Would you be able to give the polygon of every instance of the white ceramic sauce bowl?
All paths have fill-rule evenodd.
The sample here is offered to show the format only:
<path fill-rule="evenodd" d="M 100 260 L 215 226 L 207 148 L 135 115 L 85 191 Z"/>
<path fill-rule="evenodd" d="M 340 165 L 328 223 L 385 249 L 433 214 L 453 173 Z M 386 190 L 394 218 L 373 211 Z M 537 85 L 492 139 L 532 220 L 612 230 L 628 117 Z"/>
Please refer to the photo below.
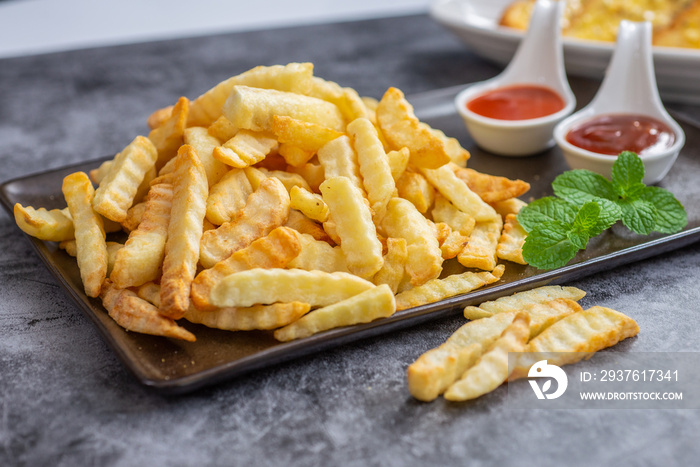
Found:
<path fill-rule="evenodd" d="M 554 145 L 553 132 L 556 125 L 574 110 L 576 101 L 566 78 L 561 41 L 560 22 L 564 2 L 549 0 L 538 0 L 533 11 L 528 32 L 510 63 L 501 74 L 489 80 L 471 85 L 456 96 L 455 103 L 457 109 L 474 141 L 482 148 L 495 154 L 509 156 L 526 156 L 540 152 Z M 547 87 L 556 92 L 564 101 L 564 108 L 556 113 L 542 117 L 523 120 L 503 120 L 486 117 L 476 113 L 467 108 L 467 103 L 482 94 L 496 89 L 517 85 L 531 85 Z"/>
<path fill-rule="evenodd" d="M 576 146 L 567 141 L 566 136 L 572 128 L 597 116 L 613 114 L 639 114 L 651 117 L 664 123 L 671 129 L 675 136 L 675 141 L 669 148 L 640 155 L 645 167 L 644 184 L 653 184 L 659 182 L 669 171 L 685 142 L 685 135 L 679 124 L 667 113 L 660 99 L 656 83 L 652 58 L 651 37 L 652 32 L 651 23 L 622 21 L 619 28 L 617 41 L 614 53 L 605 77 L 598 92 L 590 104 L 561 122 L 554 130 L 554 138 L 561 149 L 568 165 L 574 169 L 588 169 L 610 178 L 612 166 L 617 157 L 593 152 Z"/>

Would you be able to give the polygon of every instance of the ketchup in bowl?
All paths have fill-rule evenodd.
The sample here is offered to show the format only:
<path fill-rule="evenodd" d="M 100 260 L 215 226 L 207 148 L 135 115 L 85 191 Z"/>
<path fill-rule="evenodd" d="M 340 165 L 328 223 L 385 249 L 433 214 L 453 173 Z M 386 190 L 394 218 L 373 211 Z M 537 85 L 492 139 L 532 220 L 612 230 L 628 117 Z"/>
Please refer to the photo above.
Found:
<path fill-rule="evenodd" d="M 641 154 L 647 154 L 667 149 L 673 145 L 675 138 L 673 131 L 664 123 L 648 116 L 635 114 L 607 114 L 590 119 L 572 128 L 566 135 L 566 140 L 573 145 L 592 152 L 600 154 L 615 156 L 624 151 L 631 151 Z"/>
<path fill-rule="evenodd" d="M 534 85 L 515 85 L 495 89 L 485 93 L 473 99 L 467 103 L 467 108 L 476 114 L 493 119 L 506 120 L 523 120 L 539 118 L 559 112 L 565 107 L 565 101 L 559 94 L 547 87 Z"/>

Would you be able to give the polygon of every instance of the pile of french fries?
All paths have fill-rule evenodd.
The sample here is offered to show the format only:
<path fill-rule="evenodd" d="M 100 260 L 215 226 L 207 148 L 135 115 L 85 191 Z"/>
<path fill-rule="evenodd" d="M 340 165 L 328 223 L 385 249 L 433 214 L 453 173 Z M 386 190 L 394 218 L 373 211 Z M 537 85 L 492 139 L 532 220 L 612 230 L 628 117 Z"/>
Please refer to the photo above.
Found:
<path fill-rule="evenodd" d="M 574 363 L 590 356 L 597 351 L 614 345 L 626 338 L 635 336 L 639 331 L 638 325 L 632 318 L 612 309 L 596 306 L 584 310 L 577 301 L 584 297 L 585 292 L 575 287 L 545 286 L 483 303 L 479 306 L 466 306 L 464 316 L 470 320 L 451 335 L 442 345 L 423 354 L 407 369 L 408 391 L 416 398 L 423 401 L 432 401 L 442 394 L 449 401 L 462 401 L 474 399 L 494 390 L 505 382 L 528 376 L 529 368 L 541 359 L 558 366 Z M 509 365 L 508 352 L 518 354 L 515 365 Z"/>
<path fill-rule="evenodd" d="M 514 216 L 525 203 L 517 199 L 530 188 L 525 182 L 480 173 L 465 167 L 470 154 L 455 140 L 419 121 L 401 91 L 391 87 L 380 101 L 360 96 L 356 91 L 315 76 L 309 62 L 255 68 L 220 83 L 191 102 L 183 96 L 172 106 L 158 110 L 149 117 L 150 134 L 137 137 L 112 159 L 89 173 L 78 172 L 65 177 L 62 188 L 68 208 L 52 210 L 15 205 L 15 219 L 22 230 L 42 240 L 60 242 L 61 247 L 76 257 L 86 295 L 100 298 L 109 315 L 126 330 L 193 341 L 195 337 L 178 319 L 226 330 L 272 330 L 279 341 L 299 339 L 327 329 L 372 321 L 405 309 L 466 293 L 499 280 L 504 270 L 501 260 L 523 263 L 521 250 L 525 235 Z M 459 262 L 463 272 L 444 277 L 445 261 Z M 129 234 L 124 244 L 107 240 L 106 234 L 121 230 Z"/>

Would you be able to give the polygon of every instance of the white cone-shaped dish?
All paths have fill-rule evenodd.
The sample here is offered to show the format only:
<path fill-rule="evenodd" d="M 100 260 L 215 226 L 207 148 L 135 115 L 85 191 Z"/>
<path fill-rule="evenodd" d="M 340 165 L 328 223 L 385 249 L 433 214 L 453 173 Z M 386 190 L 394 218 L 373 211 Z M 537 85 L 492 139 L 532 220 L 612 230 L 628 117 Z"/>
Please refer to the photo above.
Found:
<path fill-rule="evenodd" d="M 659 96 L 653 67 L 651 40 L 652 28 L 650 22 L 639 22 L 621 21 L 615 50 L 603 82 L 594 99 L 585 107 L 563 121 L 555 128 L 554 135 L 556 142 L 562 150 L 566 161 L 571 168 L 591 170 L 609 178 L 616 156 L 599 154 L 575 146 L 566 140 L 567 133 L 574 127 L 595 117 L 608 114 L 641 114 L 663 122 L 671 129 L 675 136 L 674 144 L 665 150 L 640 155 L 645 167 L 644 183 L 651 184 L 659 182 L 671 168 L 685 142 L 684 132 L 678 124 L 666 111 Z"/>
<path fill-rule="evenodd" d="M 510 156 L 525 156 L 540 152 L 555 144 L 552 137 L 554 126 L 574 110 L 576 101 L 566 78 L 561 41 L 560 23 L 564 2 L 549 0 L 538 0 L 535 6 L 527 33 L 510 63 L 501 74 L 489 80 L 474 84 L 458 94 L 455 100 L 456 107 L 474 141 L 485 150 L 496 154 Z M 467 108 L 467 103 L 480 95 L 496 89 L 516 85 L 533 85 L 546 87 L 556 92 L 564 101 L 565 107 L 556 113 L 542 117 L 524 120 L 502 120 L 486 117 L 473 112 Z"/>

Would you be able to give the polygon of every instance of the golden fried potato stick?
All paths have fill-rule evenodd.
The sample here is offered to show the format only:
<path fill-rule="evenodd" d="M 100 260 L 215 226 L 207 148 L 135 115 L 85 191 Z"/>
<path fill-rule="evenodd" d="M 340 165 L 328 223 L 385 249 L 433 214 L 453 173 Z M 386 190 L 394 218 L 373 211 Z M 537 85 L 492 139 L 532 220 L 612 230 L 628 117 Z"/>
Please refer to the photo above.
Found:
<path fill-rule="evenodd" d="M 245 173 L 253 190 L 253 191 L 257 190 L 260 184 L 269 176 L 260 169 L 256 167 L 246 167 L 244 170 Z"/>
<path fill-rule="evenodd" d="M 328 234 L 323 229 L 321 225 L 310 219 L 300 212 L 291 208 L 286 224 L 284 225 L 291 228 L 302 234 L 307 234 L 311 236 L 316 240 L 325 242 L 332 246 L 335 244 Z"/>
<path fill-rule="evenodd" d="M 457 257 L 460 264 L 469 268 L 476 268 L 489 271 L 494 269 L 497 264 L 497 259 L 496 250 L 501 234 L 503 223 L 499 215 L 489 221 L 481 222 L 477 222 L 469 238 L 467 243 Z"/>
<path fill-rule="evenodd" d="M 114 161 L 112 160 L 107 160 L 101 163 L 97 169 L 90 170 L 88 174 L 90 179 L 94 184 L 98 185 L 101 181 L 108 173 L 110 168 Z"/>
<path fill-rule="evenodd" d="M 518 222 L 516 214 L 508 214 L 506 218 L 502 233 L 497 245 L 496 252 L 498 258 L 514 262 L 523 265 L 527 264 L 522 255 L 522 248 L 524 244 L 527 233 Z"/>
<path fill-rule="evenodd" d="M 63 178 L 62 191 L 75 226 L 76 256 L 82 282 L 87 296 L 96 298 L 100 293 L 102 283 L 106 277 L 108 266 L 108 255 L 106 246 L 104 229 L 101 217 L 93 211 L 92 205 L 94 194 L 92 183 L 84 172 L 76 172 Z"/>
<path fill-rule="evenodd" d="M 206 269 L 212 267 L 218 262 L 225 259 L 233 253 L 247 246 L 256 239 L 266 235 L 286 222 L 289 214 L 289 196 L 285 188 L 280 181 L 275 178 L 266 178 L 260 185 L 248 198 L 247 203 L 234 217 L 231 221 L 223 224 L 217 229 L 204 232 L 201 240 L 199 260 Z"/>
<path fill-rule="evenodd" d="M 435 199 L 435 190 L 431 184 L 420 174 L 415 172 L 405 171 L 396 183 L 399 196 L 412 202 L 418 211 L 424 214 L 430 209 Z"/>
<path fill-rule="evenodd" d="M 527 203 L 517 198 L 512 198 L 507 200 L 498 202 L 491 205 L 501 217 L 505 220 L 508 214 L 513 214 L 517 215 L 522 208 L 527 205 Z"/>
<path fill-rule="evenodd" d="M 468 322 L 459 328 L 441 345 L 424 353 L 413 363 L 408 367 L 407 374 L 408 389 L 411 395 L 421 401 L 430 401 L 435 399 L 459 378 L 478 360 L 484 349 L 490 347 L 509 325 L 512 324 L 515 313 L 497 315 L 491 318 Z"/>
<path fill-rule="evenodd" d="M 407 168 L 410 156 L 410 151 L 405 147 L 398 150 L 387 151 L 387 157 L 393 178 L 397 183 Z"/>
<path fill-rule="evenodd" d="M 294 322 L 274 332 L 274 336 L 277 340 L 285 342 L 310 336 L 320 332 L 339 327 L 370 322 L 380 318 L 385 318 L 393 315 L 396 310 L 394 296 L 389 287 L 384 284 L 360 293 L 344 300 L 313 311 Z"/>
<path fill-rule="evenodd" d="M 137 228 L 131 232 L 122 250 L 117 254 L 114 268 L 109 279 L 120 289 L 138 286 L 157 279 L 161 274 L 161 268 L 164 257 L 174 190 L 173 186 L 169 184 L 156 184 L 151 187 L 146 203 L 146 208 L 141 222 Z"/>
<path fill-rule="evenodd" d="M 527 313 L 518 313 L 513 321 L 490 348 L 482 355 L 475 365 L 468 369 L 460 379 L 449 387 L 444 395 L 445 399 L 452 401 L 463 401 L 473 399 L 492 391 L 505 382 L 508 378 L 509 373 L 508 352 L 522 352 L 526 345 L 529 337 L 529 317 Z"/>
<path fill-rule="evenodd" d="M 196 341 L 195 336 L 187 330 L 179 326 L 171 319 L 160 314 L 157 308 L 145 300 L 138 297 L 136 293 L 128 289 L 119 289 L 107 279 L 103 288 L 101 295 L 103 305 L 115 322 L 127 330 L 147 334 L 174 338 L 192 342 Z"/>
<path fill-rule="evenodd" d="M 151 130 L 155 129 L 161 126 L 169 119 L 172 114 L 175 105 L 171 105 L 166 107 L 159 109 L 155 111 L 148 117 L 147 122 L 148 125 Z"/>
<path fill-rule="evenodd" d="M 451 166 L 457 177 L 466 183 L 470 190 L 477 194 L 485 203 L 495 203 L 520 196 L 528 191 L 530 187 L 529 183 L 519 180 L 511 180 L 505 177 L 496 176 L 478 172 L 474 169 L 458 167 L 454 165 Z"/>
<path fill-rule="evenodd" d="M 465 306 L 464 313 L 465 318 L 472 320 L 493 316 L 494 314 L 517 311 L 526 306 L 537 303 L 546 303 L 559 298 L 565 298 L 577 301 L 584 297 L 586 294 L 583 290 L 573 287 L 551 286 L 543 286 L 496 299 L 497 300 L 485 302 L 477 307 L 473 306 Z"/>
<path fill-rule="evenodd" d="M 585 310 L 571 314 L 551 325 L 531 340 L 518 360 L 516 367 L 509 379 L 514 380 L 522 377 L 526 377 L 531 366 L 539 360 L 546 359 L 548 363 L 560 366 L 577 362 L 585 358 L 590 358 L 595 352 L 614 345 L 627 338 L 635 336 L 639 331 L 637 323 L 631 318 L 617 311 L 604 307 L 596 306 Z"/>
<path fill-rule="evenodd" d="M 24 207 L 19 203 L 14 204 L 14 215 L 15 221 L 20 229 L 27 234 L 44 241 L 53 241 L 60 242 L 73 239 L 75 237 L 73 221 L 63 213 L 61 209 L 46 210 L 45 208 L 40 208 L 36 209 L 31 206 Z"/>
<path fill-rule="evenodd" d="M 456 207 L 461 211 L 471 216 L 478 222 L 489 221 L 498 217 L 494 209 L 483 201 L 478 195 L 471 191 L 467 185 L 458 178 L 451 169 L 451 165 L 446 165 L 434 170 L 428 169 L 421 169 L 422 173 L 435 188 Z"/>
<path fill-rule="evenodd" d="M 108 171 L 95 192 L 93 203 L 94 210 L 107 218 L 117 222 L 122 222 L 126 219 L 127 211 L 133 204 L 139 188 L 147 174 L 155 165 L 157 157 L 156 149 L 149 139 L 138 135 L 123 151 L 116 156 Z"/>
<path fill-rule="evenodd" d="M 261 161 L 273 150 L 279 145 L 273 137 L 263 132 L 244 130 L 240 130 L 234 137 L 227 141 L 221 146 L 216 147 L 213 151 L 213 157 L 217 160 L 229 166 L 241 169 L 257 163 Z"/>
<path fill-rule="evenodd" d="M 125 245 L 117 242 L 107 241 L 106 244 L 108 259 L 107 276 L 110 275 L 114 265 L 116 261 L 116 255 Z M 64 249 L 68 255 L 75 257 L 77 256 L 77 246 L 75 240 L 67 240 L 59 243 L 59 248 Z"/>
<path fill-rule="evenodd" d="M 291 260 L 287 266 L 288 268 L 301 269 L 309 271 L 316 270 L 327 272 L 349 272 L 348 269 L 345 255 L 339 246 L 334 247 L 324 241 L 320 241 L 308 234 L 298 233 L 297 237 L 301 245 L 301 251 L 295 258 Z"/>
<path fill-rule="evenodd" d="M 272 89 L 297 93 L 306 93 L 310 90 L 313 67 L 312 63 L 291 63 L 287 65 L 259 66 L 221 82 L 197 98 L 192 103 L 187 126 L 209 126 L 222 115 L 222 109 L 234 86 L 243 85 L 257 88 Z"/>
<path fill-rule="evenodd" d="M 301 187 L 297 186 L 293 186 L 289 192 L 290 194 L 290 207 L 299 211 L 309 218 L 319 222 L 324 222 L 328 219 L 329 213 L 329 209 L 321 196 Z"/>
<path fill-rule="evenodd" d="M 470 237 L 462 235 L 459 231 L 452 231 L 450 227 L 443 223 L 439 223 L 438 226 L 446 226 L 449 232 L 445 238 L 441 241 L 440 246 L 442 252 L 442 256 L 444 260 L 455 258 L 464 248 Z"/>
<path fill-rule="evenodd" d="M 300 167 L 287 166 L 287 172 L 295 173 L 303 177 L 307 182 L 312 192 L 319 193 L 319 186 L 325 179 L 324 168 L 320 164 L 308 163 Z"/>
<path fill-rule="evenodd" d="M 191 283 L 195 275 L 199 253 L 200 240 L 203 233 L 203 222 L 206 210 L 206 200 L 208 193 L 208 186 L 204 169 L 193 148 L 184 144 L 178 152 L 175 171 L 174 192 L 165 248 L 165 254 L 162 269 L 160 307 L 160 313 L 175 320 L 181 318 L 189 307 Z"/>
<path fill-rule="evenodd" d="M 270 330 L 276 329 L 294 322 L 310 311 L 310 304 L 298 302 L 290 303 L 276 303 L 269 305 L 255 305 L 244 308 L 238 307 L 218 308 L 213 311 L 203 311 L 190 307 L 183 317 L 191 322 L 205 325 L 207 327 L 231 331 Z"/>
<path fill-rule="evenodd" d="M 229 168 L 227 165 L 217 160 L 213 156 L 213 152 L 215 148 L 221 145 L 221 141 L 210 135 L 205 127 L 191 127 L 184 130 L 184 144 L 188 144 L 194 148 L 205 170 L 209 188 L 218 183 L 223 176 L 228 172 Z"/>
<path fill-rule="evenodd" d="M 156 170 L 160 170 L 168 161 L 175 157 L 178 152 L 179 147 L 183 144 L 184 133 L 187 123 L 190 102 L 185 97 L 181 97 L 175 105 L 169 118 L 161 125 L 150 132 L 148 138 L 153 144 L 157 150 L 158 158 L 155 164 Z"/>
<path fill-rule="evenodd" d="M 443 142 L 445 150 L 449 157 L 452 163 L 462 167 L 466 165 L 466 161 L 470 158 L 470 153 L 460 145 L 459 141 L 456 138 L 448 137 L 440 130 L 429 127 L 428 125 L 421 122 L 432 134 Z"/>
<path fill-rule="evenodd" d="M 344 135 L 342 133 L 327 127 L 282 115 L 273 115 L 271 125 L 272 132 L 280 143 L 284 143 L 292 145 L 302 150 L 310 152 L 313 156 L 321 147 L 330 141 Z M 290 161 L 290 165 L 302 165 L 308 161 L 308 159 L 298 164 L 292 164 Z"/>
<path fill-rule="evenodd" d="M 523 307 L 520 311 L 527 312 L 530 316 L 530 339 L 532 339 L 553 324 L 565 317 L 583 310 L 580 304 L 573 300 L 565 298 L 560 298 L 544 303 L 534 303 Z"/>
<path fill-rule="evenodd" d="M 266 177 L 273 177 L 281 181 L 288 193 L 291 193 L 294 186 L 299 187 L 308 191 L 312 191 L 309 185 L 301 175 L 284 171 L 276 170 L 270 170 L 263 168 L 259 168 L 254 170 L 256 170 Z M 247 168 L 247 173 L 254 168 Z"/>
<path fill-rule="evenodd" d="M 242 129 L 272 132 L 273 115 L 289 116 L 295 119 L 317 124 L 341 132 L 345 130 L 345 123 L 342 115 L 337 107 L 333 104 L 323 100 L 295 93 L 241 86 L 234 86 L 223 108 L 223 115 L 230 120 L 232 124 Z"/>
<path fill-rule="evenodd" d="M 354 274 L 366 279 L 370 278 L 380 270 L 383 264 L 382 246 L 377 237 L 376 228 L 370 210 L 365 203 L 361 193 L 348 178 L 340 176 L 328 179 L 319 187 L 325 202 L 336 225 L 337 233 L 340 238 L 340 246 L 346 258 L 348 269 Z"/>
<path fill-rule="evenodd" d="M 305 150 L 288 143 L 280 143 L 277 152 L 279 156 L 281 156 L 286 163 L 291 166 L 298 167 L 302 166 L 314 157 L 315 153 L 310 151 Z"/>
<path fill-rule="evenodd" d="M 422 124 L 416 117 L 412 107 L 399 89 L 391 87 L 386 92 L 379 103 L 376 111 L 378 123 L 382 133 L 389 143 L 392 149 L 408 148 L 410 152 L 410 160 L 413 165 L 423 168 L 436 169 L 450 162 L 450 158 L 446 151 L 443 141 L 432 133 L 426 125 Z"/>
<path fill-rule="evenodd" d="M 430 303 L 433 303 L 454 296 L 467 293 L 499 280 L 504 271 L 504 266 L 500 265 L 491 272 L 465 272 L 461 274 L 455 274 L 448 276 L 443 279 L 433 279 L 419 286 L 415 287 L 410 290 L 400 293 L 396 296 L 397 310 L 402 310 Z"/>
<path fill-rule="evenodd" d="M 329 142 L 320 148 L 317 155 L 319 161 L 323 169 L 324 178 L 332 178 L 338 176 L 343 176 L 349 178 L 354 186 L 364 192 L 364 187 L 360 173 L 358 158 L 356 153 L 348 136 L 344 135 Z"/>
<path fill-rule="evenodd" d="M 471 234 L 476 224 L 476 222 L 474 218 L 460 210 L 444 197 L 438 194 L 435 199 L 433 208 L 431 213 L 433 220 L 437 223 L 444 223 L 450 226 L 452 230 L 458 232 L 467 237 Z"/>
<path fill-rule="evenodd" d="M 262 268 L 266 269 L 286 267 L 291 260 L 298 256 L 302 249 L 298 236 L 293 230 L 286 227 L 278 227 L 265 236 L 261 237 L 235 252 L 225 259 L 215 264 L 212 268 L 201 271 L 192 283 L 191 294 L 192 301 L 195 307 L 204 311 L 210 311 L 217 308 L 211 304 L 209 296 L 213 287 L 224 277 L 233 273 L 256 268 Z"/>
<path fill-rule="evenodd" d="M 223 307 L 240 306 L 245 307 L 257 304 L 268 304 L 278 302 L 290 302 L 299 301 L 308 303 L 312 306 L 325 306 L 348 298 L 375 287 L 372 283 L 354 275 L 341 272 L 328 273 L 320 271 L 307 271 L 296 269 L 264 269 L 259 268 L 231 274 L 222 279 L 212 290 L 210 300 L 214 306 Z"/>
<path fill-rule="evenodd" d="M 207 131 L 209 135 L 215 138 L 220 141 L 227 141 L 235 136 L 235 135 L 240 129 L 232 124 L 226 117 L 221 116 L 208 126 Z"/>
<path fill-rule="evenodd" d="M 221 225 L 232 220 L 236 213 L 242 209 L 246 204 L 248 197 L 254 191 L 244 171 L 240 169 L 232 169 L 215 184 L 211 187 L 207 201 L 206 218 L 215 225 Z"/>
<path fill-rule="evenodd" d="M 346 128 L 351 138 L 353 146 L 357 154 L 360 172 L 363 178 L 363 185 L 372 209 L 377 219 L 381 219 L 385 212 L 387 204 L 392 197 L 396 196 L 397 191 L 386 154 L 381 142 L 378 137 L 377 131 L 371 122 L 365 118 L 359 118 L 350 123 Z"/>
<path fill-rule="evenodd" d="M 427 280 L 438 278 L 442 270 L 442 253 L 432 228 L 425 217 L 408 201 L 401 198 L 393 198 L 387 205 L 387 212 L 381 222 L 382 231 L 387 237 L 404 238 L 407 242 L 408 259 L 406 265 L 406 271 L 411 278 L 411 284 L 415 286 L 424 284 Z"/>
<path fill-rule="evenodd" d="M 375 275 L 372 281 L 375 285 L 385 284 L 389 286 L 393 293 L 396 294 L 404 276 L 406 263 L 408 259 L 407 241 L 403 238 L 387 238 L 387 251 L 384 257 L 384 263 L 381 269 Z"/>
<path fill-rule="evenodd" d="M 136 229 L 142 220 L 144 212 L 145 212 L 146 204 L 143 200 L 142 202 L 135 204 L 127 210 L 127 215 L 124 221 L 121 222 L 121 225 L 126 232 L 130 232 Z"/>
<path fill-rule="evenodd" d="M 347 87 L 344 88 L 334 82 L 325 80 L 315 76 L 311 80 L 311 88 L 307 94 L 335 104 L 339 109 L 347 122 L 351 122 L 357 118 L 368 118 L 368 112 L 364 101 L 354 89 Z"/>

